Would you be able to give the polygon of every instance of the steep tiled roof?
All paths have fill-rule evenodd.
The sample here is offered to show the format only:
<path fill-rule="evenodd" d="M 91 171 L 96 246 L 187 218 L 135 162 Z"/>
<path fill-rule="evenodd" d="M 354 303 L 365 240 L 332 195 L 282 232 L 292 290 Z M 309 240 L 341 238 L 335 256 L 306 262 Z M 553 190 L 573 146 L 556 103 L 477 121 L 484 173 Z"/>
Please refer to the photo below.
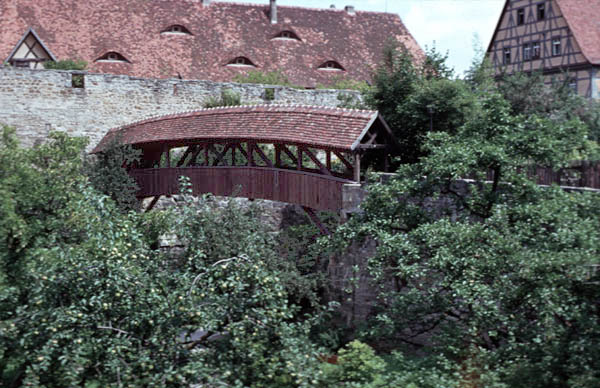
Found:
<path fill-rule="evenodd" d="M 197 0 L 2 0 L 0 4 L 0 60 L 4 61 L 28 28 L 32 27 L 52 52 L 60 59 L 82 59 L 88 62 L 91 71 L 157 78 L 183 77 L 188 79 L 231 80 L 236 74 L 248 72 L 249 67 L 225 65 L 237 57 L 246 57 L 262 72 L 282 70 L 292 83 L 308 87 L 329 83 L 337 77 L 366 81 L 371 76 L 370 67 L 377 64 L 386 42 L 392 39 L 404 44 L 418 60 L 423 57 L 423 52 L 397 15 L 388 13 L 360 12 L 350 13 L 340 9 L 313 9 L 297 7 L 278 6 L 278 24 L 270 23 L 268 5 L 211 2 L 208 6 Z M 108 52 L 117 52 L 132 63 L 120 63 L 112 61 L 93 62 Z M 346 71 L 318 70 L 319 66 L 328 61 L 337 61 Z M 192 34 L 160 33 L 174 25 L 181 25 Z M 272 39 L 284 30 L 292 31 L 299 39 Z"/>
<path fill-rule="evenodd" d="M 379 116 L 378 112 L 374 111 L 292 105 L 261 105 L 204 109 L 192 112 L 184 112 L 148 119 L 109 131 L 92 152 L 101 152 L 117 135 L 121 143 L 128 144 L 168 143 L 174 146 L 205 140 L 210 141 L 230 139 L 305 145 L 323 148 L 349 151 L 355 149 L 356 145 Z"/>
<path fill-rule="evenodd" d="M 600 64 L 600 0 L 556 0 L 565 19 L 584 55 L 589 62 L 596 65 Z"/>

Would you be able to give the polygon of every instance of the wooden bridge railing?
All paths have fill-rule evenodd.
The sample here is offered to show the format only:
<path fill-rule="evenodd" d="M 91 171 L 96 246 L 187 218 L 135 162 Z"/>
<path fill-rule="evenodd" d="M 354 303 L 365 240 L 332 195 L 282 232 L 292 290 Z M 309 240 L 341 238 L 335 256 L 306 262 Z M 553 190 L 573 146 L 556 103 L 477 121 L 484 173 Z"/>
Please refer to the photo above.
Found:
<path fill-rule="evenodd" d="M 317 210 L 330 211 L 336 212 L 343 208 L 343 186 L 353 181 L 325 175 L 298 171 L 264 167 L 226 166 L 204 167 L 195 167 L 134 169 L 130 170 L 130 175 L 134 178 L 141 189 L 136 195 L 140 198 L 179 194 L 179 176 L 186 176 L 190 178 L 194 194 L 210 193 L 220 196 L 230 196 L 263 199 L 292 203 Z"/>

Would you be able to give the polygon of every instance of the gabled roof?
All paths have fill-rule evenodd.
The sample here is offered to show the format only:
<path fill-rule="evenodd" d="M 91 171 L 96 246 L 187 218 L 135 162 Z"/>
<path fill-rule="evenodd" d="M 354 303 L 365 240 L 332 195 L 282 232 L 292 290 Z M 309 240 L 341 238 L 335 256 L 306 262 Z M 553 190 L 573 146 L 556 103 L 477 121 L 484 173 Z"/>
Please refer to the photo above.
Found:
<path fill-rule="evenodd" d="M 272 24 L 269 17 L 269 5 L 212 2 L 208 6 L 197 0 L 10 0 L 0 2 L 0 57 L 6 58 L 27 29 L 33 27 L 41 38 L 59 59 L 82 59 L 88 62 L 90 71 L 122 74 L 153 78 L 171 78 L 180 74 L 183 78 L 228 81 L 249 70 L 225 65 L 236 57 L 245 56 L 257 66 L 257 70 L 265 72 L 281 70 L 293 84 L 309 87 L 330 83 L 338 77 L 359 80 L 369 80 L 371 75 L 370 67 L 378 64 L 384 47 L 390 39 L 405 45 L 417 60 L 423 58 L 423 52 L 397 15 L 389 13 L 361 12 L 350 13 L 342 9 L 317 9 L 277 5 L 278 23 Z M 117 52 L 129 60 L 131 64 L 113 63 L 94 63 L 96 59 L 110 51 Z M 327 61 L 337 61 L 346 71 L 338 72 L 319 70 L 318 66 Z M 192 34 L 160 34 L 171 25 L 181 25 Z M 292 30 L 300 39 L 272 39 L 283 30 Z"/>
<path fill-rule="evenodd" d="M 556 0 L 560 9 L 566 20 L 583 54 L 590 63 L 596 65 L 600 64 L 600 0 Z"/>
<path fill-rule="evenodd" d="M 600 64 L 600 0 L 552 0 L 557 4 L 566 22 L 573 34 L 585 58 L 592 64 L 596 65 Z M 492 45 L 495 40 L 497 32 L 510 0 L 506 0 L 492 37 L 488 46 L 487 53 L 491 52 Z"/>
<path fill-rule="evenodd" d="M 268 143 L 292 144 L 344 151 L 355 151 L 369 130 L 375 125 L 387 132 L 389 128 L 377 111 L 347 109 L 294 105 L 255 105 L 204 109 L 191 112 L 184 112 L 148 119 L 110 130 L 91 153 L 101 152 L 116 136 L 122 144 L 140 145 L 156 143 L 177 146 L 204 141 L 214 142 L 220 140 L 254 141 Z M 395 139 L 389 134 L 392 144 Z"/>
<path fill-rule="evenodd" d="M 25 41 L 30 34 L 35 38 L 40 46 L 46 53 L 48 57 L 54 61 L 58 60 L 57 59 L 40 38 L 37 34 L 33 28 L 29 28 L 23 35 L 21 39 L 17 43 L 6 59 L 6 61 L 10 61 L 13 57 L 20 47 Z"/>

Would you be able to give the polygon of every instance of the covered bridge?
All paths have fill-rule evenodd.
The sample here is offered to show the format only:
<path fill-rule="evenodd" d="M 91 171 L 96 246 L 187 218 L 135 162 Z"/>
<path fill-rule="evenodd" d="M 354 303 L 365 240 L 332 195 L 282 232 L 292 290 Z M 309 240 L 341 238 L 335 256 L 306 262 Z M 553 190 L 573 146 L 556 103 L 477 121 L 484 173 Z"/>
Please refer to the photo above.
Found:
<path fill-rule="evenodd" d="M 387 170 L 390 158 L 397 149 L 397 143 L 387 124 L 377 111 L 291 105 L 257 105 L 205 109 L 189 112 L 181 112 L 140 121 L 109 131 L 92 152 L 98 154 L 113 144 L 128 144 L 142 151 L 141 161 L 127 168 L 140 187 L 137 197 L 142 198 L 177 194 L 179 190 L 178 176 L 186 176 L 190 178 L 194 194 L 211 193 L 215 195 L 266 199 L 297 204 L 309 209 L 338 212 L 344 209 L 344 185 L 360 183 L 362 171 L 369 167 L 382 171 Z"/>

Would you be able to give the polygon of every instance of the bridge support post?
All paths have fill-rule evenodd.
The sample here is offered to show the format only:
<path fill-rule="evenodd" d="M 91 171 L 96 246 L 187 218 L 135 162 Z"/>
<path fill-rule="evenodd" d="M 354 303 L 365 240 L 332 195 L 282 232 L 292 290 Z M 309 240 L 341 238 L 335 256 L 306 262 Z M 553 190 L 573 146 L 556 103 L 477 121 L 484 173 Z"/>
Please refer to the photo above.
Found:
<path fill-rule="evenodd" d="M 359 152 L 354 153 L 355 160 L 354 158 L 354 180 L 358 183 L 360 183 L 361 175 L 361 170 L 360 172 L 361 164 L 361 156 Z"/>

